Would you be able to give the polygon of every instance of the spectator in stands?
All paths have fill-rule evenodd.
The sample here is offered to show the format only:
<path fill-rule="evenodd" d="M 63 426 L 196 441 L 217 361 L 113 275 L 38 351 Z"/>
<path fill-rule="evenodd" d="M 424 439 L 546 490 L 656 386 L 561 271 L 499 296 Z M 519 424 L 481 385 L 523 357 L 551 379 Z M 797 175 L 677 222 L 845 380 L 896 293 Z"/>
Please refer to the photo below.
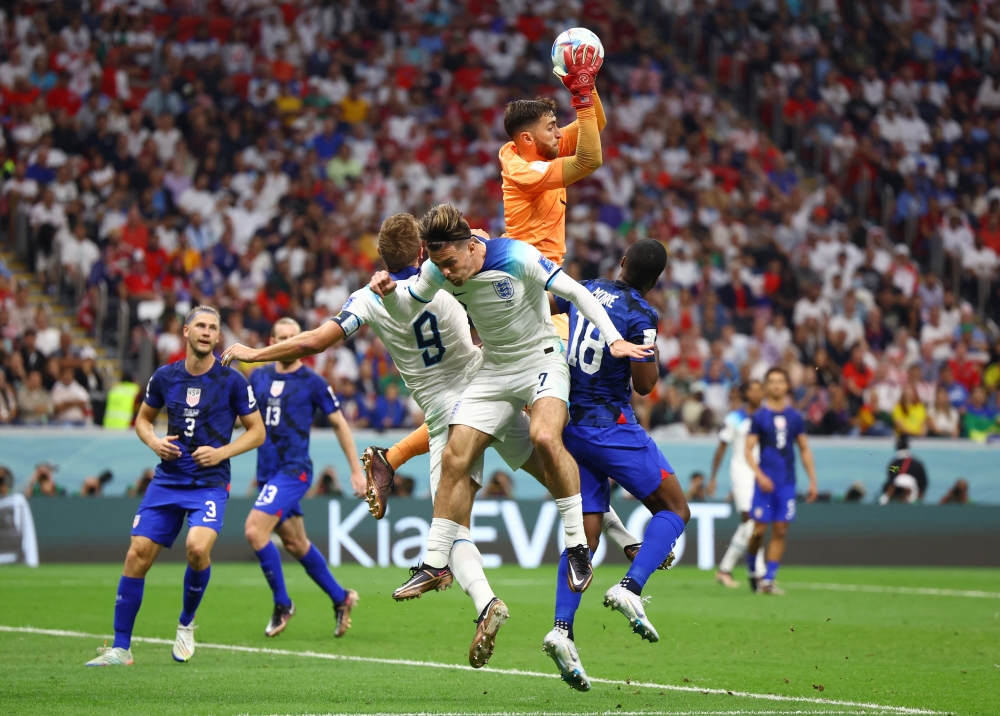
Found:
<path fill-rule="evenodd" d="M 8 425 L 14 423 L 18 417 L 18 405 L 16 393 L 10 384 L 7 379 L 6 371 L 0 369 L 0 425 Z"/>
<path fill-rule="evenodd" d="M 17 400 L 19 408 L 19 420 L 21 424 L 30 425 L 43 425 L 48 423 L 53 415 L 54 407 L 49 391 L 43 385 L 41 372 L 37 370 L 27 371 L 27 379 L 18 391 Z"/>
<path fill-rule="evenodd" d="M 915 387 L 908 383 L 903 389 L 900 401 L 895 407 L 892 414 L 895 429 L 897 436 L 924 437 L 928 432 L 928 416 L 925 406 L 918 398 Z"/>
<path fill-rule="evenodd" d="M 83 386 L 76 382 L 73 367 L 66 366 L 61 369 L 59 381 L 51 388 L 52 420 L 53 424 L 64 425 L 84 425 L 92 418 L 92 413 L 89 394 Z"/>

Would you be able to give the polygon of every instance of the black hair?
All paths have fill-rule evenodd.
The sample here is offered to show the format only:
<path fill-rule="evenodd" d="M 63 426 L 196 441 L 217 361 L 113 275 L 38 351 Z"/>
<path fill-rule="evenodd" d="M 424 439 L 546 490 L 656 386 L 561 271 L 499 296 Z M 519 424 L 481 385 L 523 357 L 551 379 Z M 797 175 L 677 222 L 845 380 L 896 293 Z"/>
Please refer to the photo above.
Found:
<path fill-rule="evenodd" d="M 622 280 L 634 287 L 641 289 L 655 285 L 666 266 L 667 260 L 667 251 L 658 240 L 646 238 L 641 240 L 630 246 L 625 255 L 625 265 L 622 272 Z"/>
<path fill-rule="evenodd" d="M 750 386 L 755 383 L 760 384 L 760 381 L 755 379 L 750 379 L 740 385 L 739 389 L 742 400 L 747 401 L 747 394 Z"/>
<path fill-rule="evenodd" d="M 771 374 L 776 373 L 780 373 L 784 378 L 788 386 L 791 387 L 791 383 L 789 375 L 787 371 L 783 368 L 776 366 L 769 369 L 768 370 L 765 375 L 765 381 L 769 378 Z"/>
<path fill-rule="evenodd" d="M 429 251 L 438 251 L 450 243 L 468 241 L 472 239 L 471 229 L 459 210 L 451 205 L 443 204 L 432 207 L 421 219 L 418 227 L 420 239 L 426 243 Z"/>
<path fill-rule="evenodd" d="M 516 100 L 508 103 L 505 110 L 504 121 L 504 129 L 510 138 L 514 139 L 517 133 L 533 126 L 547 115 L 556 115 L 557 105 L 554 99 L 539 97 L 531 100 Z"/>

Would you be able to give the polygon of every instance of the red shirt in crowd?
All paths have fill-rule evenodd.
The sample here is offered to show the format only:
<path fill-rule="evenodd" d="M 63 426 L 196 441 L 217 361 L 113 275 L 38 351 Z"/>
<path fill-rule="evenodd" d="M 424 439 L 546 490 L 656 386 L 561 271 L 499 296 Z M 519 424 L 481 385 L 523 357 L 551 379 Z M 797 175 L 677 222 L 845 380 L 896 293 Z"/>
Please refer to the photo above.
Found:
<path fill-rule="evenodd" d="M 873 379 L 874 375 L 874 371 L 863 363 L 859 368 L 853 361 L 849 361 L 844 367 L 842 371 L 842 377 L 848 388 L 853 385 L 858 390 L 866 389 Z"/>
<path fill-rule="evenodd" d="M 963 385 L 966 389 L 970 391 L 981 383 L 981 372 L 978 364 L 970 360 L 966 359 L 960 362 L 954 358 L 949 360 L 948 364 L 953 374 L 955 381 Z"/>

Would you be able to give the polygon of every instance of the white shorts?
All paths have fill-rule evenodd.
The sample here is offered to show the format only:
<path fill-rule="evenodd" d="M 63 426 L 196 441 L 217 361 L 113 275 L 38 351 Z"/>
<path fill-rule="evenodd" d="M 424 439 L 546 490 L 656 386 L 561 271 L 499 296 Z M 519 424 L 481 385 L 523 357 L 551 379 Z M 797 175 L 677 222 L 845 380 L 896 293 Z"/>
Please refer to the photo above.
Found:
<path fill-rule="evenodd" d="M 568 367 L 561 353 L 546 361 L 532 361 L 530 365 L 522 364 L 501 370 L 482 368 L 463 392 L 461 400 L 456 406 L 450 421 L 452 425 L 465 425 L 490 435 L 503 443 L 509 430 L 526 405 L 532 405 L 539 398 L 557 398 L 569 405 L 570 378 Z"/>
<path fill-rule="evenodd" d="M 730 472 L 731 484 L 734 506 L 738 513 L 750 513 L 756 484 L 755 476 L 752 470 L 745 468 L 731 468 Z"/>
<path fill-rule="evenodd" d="M 438 403 L 438 408 L 432 411 L 433 415 L 427 422 L 429 434 L 430 477 L 431 498 L 433 503 L 441 475 L 442 457 L 449 435 L 449 419 L 462 394 L 456 391 L 445 395 Z M 491 445 L 510 468 L 516 471 L 527 461 L 534 449 L 530 439 L 530 425 L 528 416 L 522 409 L 508 428 L 505 441 L 495 440 Z M 478 485 L 483 486 L 484 456 L 480 455 L 470 470 L 470 476 Z M 442 405 L 450 405 L 447 411 L 439 410 Z"/>

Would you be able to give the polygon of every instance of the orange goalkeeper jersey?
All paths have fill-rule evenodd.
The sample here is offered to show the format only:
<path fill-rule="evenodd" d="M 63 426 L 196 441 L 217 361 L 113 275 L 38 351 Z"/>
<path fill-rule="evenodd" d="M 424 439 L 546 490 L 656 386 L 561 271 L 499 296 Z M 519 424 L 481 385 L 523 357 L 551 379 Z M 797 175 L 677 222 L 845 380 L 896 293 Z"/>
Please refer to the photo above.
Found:
<path fill-rule="evenodd" d="M 561 265 L 566 251 L 565 233 L 566 191 L 563 180 L 563 159 L 576 153 L 578 133 L 577 121 L 560 130 L 562 134 L 559 143 L 559 157 L 552 161 L 528 161 L 519 155 L 514 142 L 508 142 L 500 149 L 499 160 L 501 166 L 505 224 L 505 235 L 531 244 L 547 258 Z"/>

